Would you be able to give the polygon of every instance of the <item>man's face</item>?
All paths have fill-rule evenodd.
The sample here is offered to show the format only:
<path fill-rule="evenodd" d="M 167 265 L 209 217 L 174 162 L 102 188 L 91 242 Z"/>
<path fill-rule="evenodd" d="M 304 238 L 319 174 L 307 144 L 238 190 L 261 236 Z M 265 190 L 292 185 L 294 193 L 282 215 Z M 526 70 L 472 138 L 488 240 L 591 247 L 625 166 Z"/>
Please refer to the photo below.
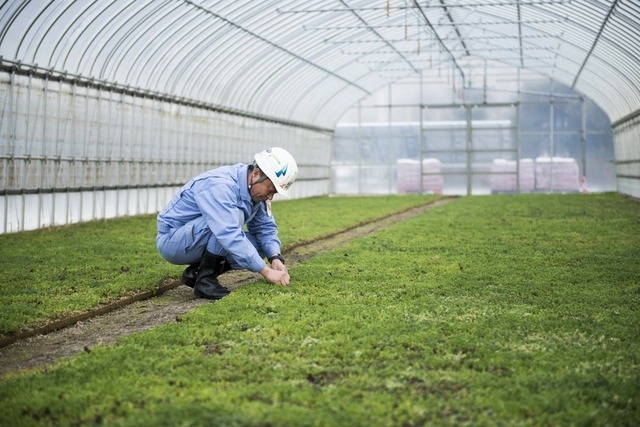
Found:
<path fill-rule="evenodd" d="M 267 200 L 272 200 L 277 191 L 275 187 L 270 179 L 267 178 L 260 182 L 252 184 L 252 185 L 249 191 L 252 199 L 255 202 L 263 202 Z M 254 182 L 258 180 L 260 176 L 259 170 L 257 174 L 253 174 L 252 178 Z"/>

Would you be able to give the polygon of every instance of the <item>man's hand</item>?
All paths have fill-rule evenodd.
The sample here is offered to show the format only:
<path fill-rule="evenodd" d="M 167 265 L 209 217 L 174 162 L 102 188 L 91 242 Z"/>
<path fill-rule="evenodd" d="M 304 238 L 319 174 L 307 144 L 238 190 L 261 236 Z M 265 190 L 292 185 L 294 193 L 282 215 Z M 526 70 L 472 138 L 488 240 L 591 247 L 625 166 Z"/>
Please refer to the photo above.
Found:
<path fill-rule="evenodd" d="M 282 262 L 278 260 L 274 260 L 271 267 L 266 266 L 259 272 L 263 277 L 270 282 L 275 284 L 279 284 L 283 286 L 289 285 L 290 277 L 287 269 Z"/>
<path fill-rule="evenodd" d="M 271 264 L 271 268 L 272 268 L 279 271 L 283 271 L 288 273 L 288 270 L 282 261 L 278 259 L 274 259 L 272 263 Z"/>

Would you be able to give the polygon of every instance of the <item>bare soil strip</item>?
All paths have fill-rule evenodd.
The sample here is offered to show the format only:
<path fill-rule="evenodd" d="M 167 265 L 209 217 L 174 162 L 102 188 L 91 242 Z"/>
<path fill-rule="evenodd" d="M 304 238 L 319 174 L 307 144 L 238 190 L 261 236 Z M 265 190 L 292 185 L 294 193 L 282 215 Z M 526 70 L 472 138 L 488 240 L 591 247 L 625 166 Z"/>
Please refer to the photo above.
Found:
<path fill-rule="evenodd" d="M 156 291 L 148 291 L 81 314 L 72 316 L 36 329 L 11 337 L 10 343 L 6 340 L 0 351 L 0 376 L 14 371 L 48 365 L 82 351 L 90 352 L 93 346 L 111 344 L 121 337 L 149 329 L 164 323 L 179 321 L 181 316 L 204 304 L 211 303 L 211 301 L 195 298 L 190 288 L 181 285 L 178 279 L 166 280 Z M 355 226 L 347 230 L 287 248 L 285 252 L 289 268 L 318 254 L 332 250 L 345 244 L 354 239 L 368 235 L 378 230 L 421 214 L 431 209 L 450 202 L 452 198 L 445 198 L 376 220 Z M 221 276 L 219 281 L 232 290 L 260 279 L 259 275 L 244 271 L 234 271 Z"/>

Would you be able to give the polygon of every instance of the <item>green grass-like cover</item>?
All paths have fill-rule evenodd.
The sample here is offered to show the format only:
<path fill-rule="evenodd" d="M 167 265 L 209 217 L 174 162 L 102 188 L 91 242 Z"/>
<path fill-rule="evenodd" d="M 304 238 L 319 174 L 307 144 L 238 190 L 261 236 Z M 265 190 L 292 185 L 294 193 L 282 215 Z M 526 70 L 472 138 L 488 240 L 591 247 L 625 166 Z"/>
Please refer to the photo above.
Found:
<path fill-rule="evenodd" d="M 352 197 L 324 197 L 295 200 L 282 200 L 272 204 L 272 210 L 278 224 L 281 239 L 285 247 L 290 246 L 335 233 L 355 226 L 373 220 L 417 206 L 426 204 L 440 198 L 440 196 L 427 196 L 406 195 L 402 196 L 374 196 Z"/>
<path fill-rule="evenodd" d="M 2 274 L 0 285 L 0 335 L 4 335 L 48 321 L 91 309 L 141 291 L 153 290 L 167 278 L 178 277 L 184 267 L 170 265 L 158 255 L 155 244 L 156 230 L 155 215 L 92 222 L 49 229 L 0 236 L 0 270 Z M 357 224 L 434 200 L 435 196 L 416 196 L 402 197 L 322 198 L 273 202 L 274 215 L 280 226 L 280 234 L 284 246 L 316 238 Z"/>
<path fill-rule="evenodd" d="M 46 371 L 20 374 L 0 381 L 0 420 L 8 425 L 73 425 L 172 426 L 176 425 L 267 426 L 558 425 L 635 426 L 640 418 L 640 282 L 640 205 L 617 195 L 602 195 L 466 197 L 292 268 L 292 286 L 284 288 L 257 283 L 240 288 L 221 301 L 202 306 L 178 322 L 122 339 L 116 346 L 96 348 Z"/>

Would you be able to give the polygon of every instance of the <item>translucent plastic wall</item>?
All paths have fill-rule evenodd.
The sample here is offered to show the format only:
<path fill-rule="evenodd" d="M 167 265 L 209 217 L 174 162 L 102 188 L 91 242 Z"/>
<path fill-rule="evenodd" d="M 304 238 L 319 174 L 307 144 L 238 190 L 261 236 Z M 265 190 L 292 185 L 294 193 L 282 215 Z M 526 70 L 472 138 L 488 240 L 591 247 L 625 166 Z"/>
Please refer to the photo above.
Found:
<path fill-rule="evenodd" d="M 618 185 L 618 191 L 636 198 L 640 198 L 640 115 L 614 127 L 614 140 L 616 155 L 616 162 Z"/>
<path fill-rule="evenodd" d="M 501 89 L 453 89 L 444 78 L 433 75 L 422 80 L 412 79 L 396 83 L 366 99 L 348 112 L 336 128 L 332 162 L 332 192 L 338 194 L 440 193 L 462 195 L 533 192 L 556 193 L 616 191 L 616 169 L 610 122 L 605 113 L 593 103 L 563 85 L 533 75 L 513 80 L 502 77 Z M 633 144 L 629 135 L 629 147 L 638 146 L 637 141 Z"/>
<path fill-rule="evenodd" d="M 0 195 L 0 231 L 6 233 L 85 221 L 130 215 L 154 213 L 160 210 L 178 188 L 192 176 L 216 166 L 252 161 L 254 153 L 270 146 L 280 146 L 292 151 L 300 166 L 300 178 L 292 188 L 291 197 L 307 197 L 328 193 L 331 133 L 303 127 L 292 126 L 201 107 L 177 100 L 173 101 L 118 88 L 56 78 L 42 78 L 15 73 L 0 72 Z"/>
<path fill-rule="evenodd" d="M 609 176 L 617 168 L 618 192 L 639 194 L 637 119 L 640 113 L 640 3 L 636 0 L 559 0 L 501 1 L 495 0 L 385 1 L 202 0 L 196 1 L 120 0 L 98 1 L 57 0 L 53 1 L 19 0 L 0 2 L 0 180 L 0 233 L 80 221 L 156 211 L 179 185 L 198 171 L 225 163 L 250 160 L 253 152 L 267 145 L 280 145 L 291 150 L 301 163 L 300 181 L 292 190 L 296 198 L 328 193 L 333 128 L 347 110 L 360 102 L 362 116 L 345 122 L 419 123 L 419 154 L 398 158 L 403 148 L 392 134 L 378 138 L 374 145 L 356 144 L 357 154 L 335 169 L 333 176 L 355 172 L 365 192 L 393 192 L 397 160 L 408 161 L 403 171 L 415 169 L 431 185 L 471 194 L 528 185 L 531 158 L 549 158 L 532 165 L 544 172 L 585 176 L 589 189 L 610 189 Z M 615 159 L 612 163 L 611 146 L 598 143 L 610 130 L 591 130 L 593 103 L 602 109 L 615 130 Z M 539 185 L 555 192 L 562 176 L 552 176 Z M 335 161 L 344 158 L 337 149 Z"/>

